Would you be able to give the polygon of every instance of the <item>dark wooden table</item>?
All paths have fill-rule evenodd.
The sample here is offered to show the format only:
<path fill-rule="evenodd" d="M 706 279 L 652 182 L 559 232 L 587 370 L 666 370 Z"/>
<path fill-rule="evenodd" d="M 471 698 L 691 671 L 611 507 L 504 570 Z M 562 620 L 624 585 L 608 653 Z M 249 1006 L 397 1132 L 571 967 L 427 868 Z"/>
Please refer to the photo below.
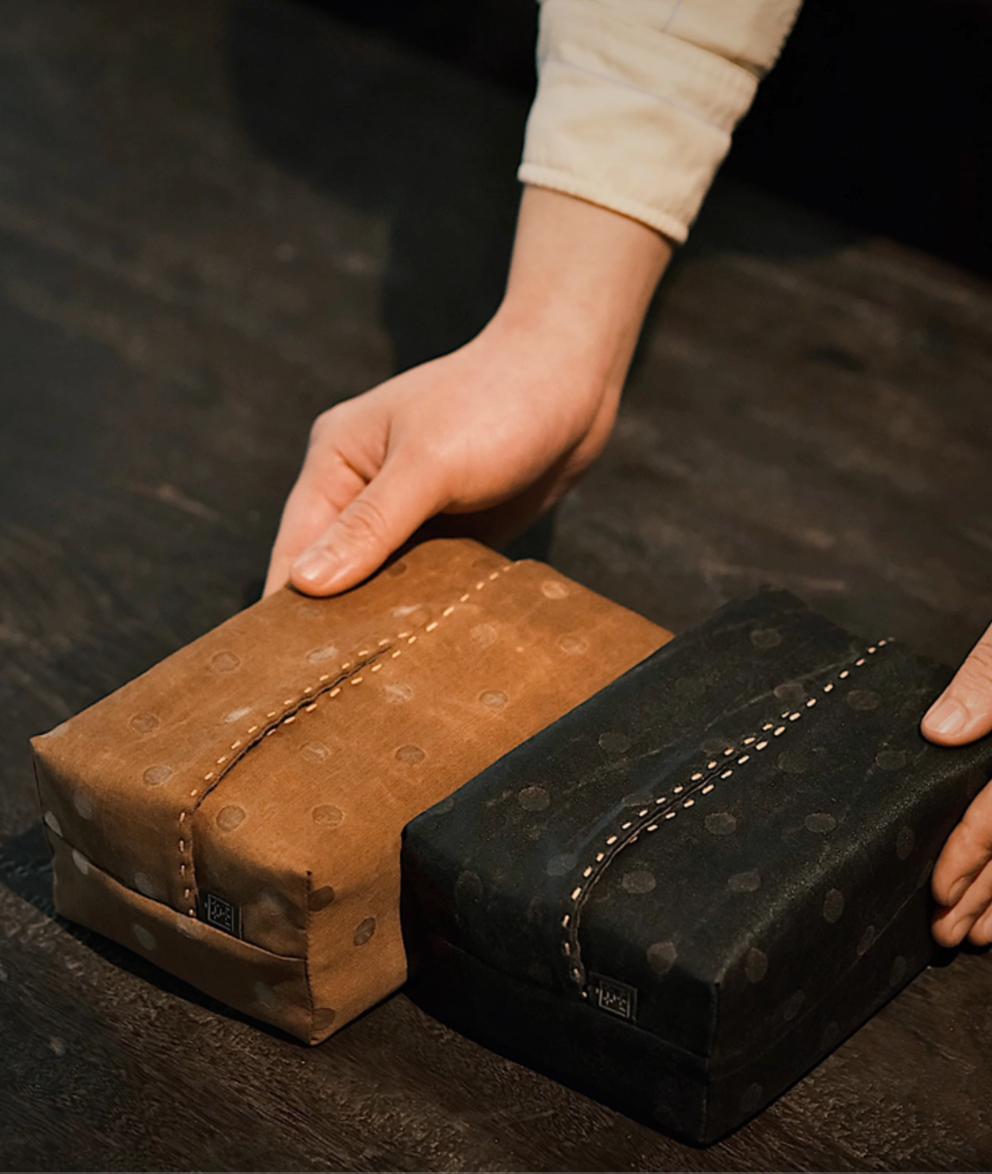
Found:
<path fill-rule="evenodd" d="M 400 993 L 312 1051 L 232 1014 L 109 943 L 54 919 L 26 742 L 226 617 L 253 597 L 311 419 L 322 408 L 471 335 L 498 299 L 515 209 L 514 170 L 526 105 L 454 69 L 365 37 L 319 12 L 266 0 L 7 0 L 0 8 L 0 960 L 0 1164 L 5 1169 L 737 1169 L 989 1169 L 992 1156 L 992 964 L 974 952 L 927 973 L 758 1120 L 711 1150 L 691 1150 L 450 1033 Z M 992 288 L 882 240 L 867 240 L 744 188 L 719 188 L 653 308 L 616 434 L 603 461 L 561 510 L 552 558 L 564 572 L 678 630 L 764 581 L 786 586 L 865 636 L 895 635 L 950 663 L 962 656 L 992 616 Z"/>

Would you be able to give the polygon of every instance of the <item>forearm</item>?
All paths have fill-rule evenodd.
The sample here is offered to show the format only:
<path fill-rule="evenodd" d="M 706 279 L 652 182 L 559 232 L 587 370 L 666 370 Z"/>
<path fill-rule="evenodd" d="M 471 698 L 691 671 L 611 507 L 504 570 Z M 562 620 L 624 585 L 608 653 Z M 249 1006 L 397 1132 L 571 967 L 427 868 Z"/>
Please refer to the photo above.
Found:
<path fill-rule="evenodd" d="M 672 254 L 672 246 L 657 230 L 612 211 L 551 190 L 527 186 L 523 194 L 506 293 L 491 329 L 536 337 L 545 348 L 568 356 L 570 365 L 577 363 L 612 399 L 619 396 L 648 305 Z"/>

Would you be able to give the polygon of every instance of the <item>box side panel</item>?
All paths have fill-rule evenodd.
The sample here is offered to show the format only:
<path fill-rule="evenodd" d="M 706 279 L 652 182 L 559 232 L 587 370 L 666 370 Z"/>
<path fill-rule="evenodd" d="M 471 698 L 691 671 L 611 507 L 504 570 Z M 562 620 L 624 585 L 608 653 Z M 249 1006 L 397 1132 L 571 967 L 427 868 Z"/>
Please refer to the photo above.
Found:
<path fill-rule="evenodd" d="M 238 940 L 125 888 L 48 828 L 48 840 L 52 849 L 56 911 L 62 916 L 106 936 L 208 994 L 253 1017 L 274 1025 L 305 1041 L 310 1041 L 312 1012 L 304 959 L 274 955 Z"/>

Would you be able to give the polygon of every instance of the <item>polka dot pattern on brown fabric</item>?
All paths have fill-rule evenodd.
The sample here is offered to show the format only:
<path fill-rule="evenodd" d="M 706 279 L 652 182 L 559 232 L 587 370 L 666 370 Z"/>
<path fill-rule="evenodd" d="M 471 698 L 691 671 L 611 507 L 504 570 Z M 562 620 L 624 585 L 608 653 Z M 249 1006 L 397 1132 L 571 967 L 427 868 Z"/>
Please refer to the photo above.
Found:
<path fill-rule="evenodd" d="M 224 832 L 231 832 L 240 826 L 246 818 L 246 811 L 238 805 L 227 805 L 218 812 L 216 819 L 217 826 Z"/>
<path fill-rule="evenodd" d="M 150 786 L 159 786 L 168 780 L 172 773 L 171 767 L 163 764 L 159 764 L 148 767 L 144 772 L 143 777 L 144 782 Z"/>
<path fill-rule="evenodd" d="M 335 891 L 332 886 L 326 885 L 313 890 L 309 893 L 308 900 L 308 907 L 311 912 L 321 912 L 334 902 L 335 898 Z"/>
<path fill-rule="evenodd" d="M 145 951 L 150 952 L 157 948 L 157 941 L 153 933 L 144 926 L 136 923 L 132 927 L 134 936 L 140 945 Z"/>
<path fill-rule="evenodd" d="M 486 707 L 490 709 L 502 709 L 507 703 L 508 699 L 506 693 L 496 690 L 488 690 L 479 695 L 479 701 Z"/>
<path fill-rule="evenodd" d="M 265 1007 L 270 1007 L 275 1005 L 277 1001 L 277 997 L 275 992 L 271 986 L 263 981 L 257 981 L 253 984 L 252 991 L 255 1001 Z"/>
<path fill-rule="evenodd" d="M 498 634 L 496 629 L 492 624 L 486 623 L 480 623 L 471 628 L 469 634 L 473 641 L 481 648 L 486 648 L 495 643 L 498 638 Z"/>
<path fill-rule="evenodd" d="M 312 1020 L 312 1031 L 318 1034 L 322 1034 L 331 1028 L 336 1018 L 336 1011 L 328 1007 L 321 1007 L 314 1010 Z"/>
<path fill-rule="evenodd" d="M 564 634 L 558 638 L 556 642 L 558 649 L 567 655 L 581 655 L 587 652 L 589 647 L 589 641 L 583 636 L 575 634 Z"/>
<path fill-rule="evenodd" d="M 396 759 L 409 765 L 415 765 L 421 763 L 426 758 L 425 751 L 420 747 L 412 744 L 399 747 L 395 754 Z"/>
<path fill-rule="evenodd" d="M 92 800 L 86 791 L 79 789 L 73 793 L 73 805 L 77 813 L 82 819 L 87 820 L 92 819 L 94 812 Z"/>
<path fill-rule="evenodd" d="M 311 814 L 313 822 L 327 830 L 333 830 L 339 827 L 344 821 L 344 813 L 338 806 L 327 804 L 321 804 L 313 808 Z"/>
<path fill-rule="evenodd" d="M 781 634 L 775 629 L 771 628 L 763 628 L 759 627 L 752 630 L 750 637 L 750 641 L 755 648 L 762 650 L 768 650 L 779 646 L 782 642 Z"/>
<path fill-rule="evenodd" d="M 570 593 L 568 586 L 564 583 L 558 580 L 548 579 L 541 584 L 541 592 L 547 598 L 553 600 L 560 600 L 568 597 Z"/>
<path fill-rule="evenodd" d="M 308 742 L 300 750 L 301 756 L 305 759 L 312 762 L 325 762 L 331 755 L 331 751 L 323 742 Z"/>
<path fill-rule="evenodd" d="M 151 713 L 141 713 L 132 717 L 130 723 L 132 729 L 139 734 L 144 735 L 150 733 L 158 727 L 159 723 L 158 717 Z"/>
<path fill-rule="evenodd" d="M 217 652 L 210 660 L 209 666 L 212 671 L 218 673 L 227 673 L 235 671 L 240 667 L 241 662 L 239 656 L 228 650 Z"/>
<path fill-rule="evenodd" d="M 356 928 L 354 932 L 353 939 L 355 946 L 362 946 L 368 943 L 375 933 L 377 924 L 375 917 L 367 917 Z"/>

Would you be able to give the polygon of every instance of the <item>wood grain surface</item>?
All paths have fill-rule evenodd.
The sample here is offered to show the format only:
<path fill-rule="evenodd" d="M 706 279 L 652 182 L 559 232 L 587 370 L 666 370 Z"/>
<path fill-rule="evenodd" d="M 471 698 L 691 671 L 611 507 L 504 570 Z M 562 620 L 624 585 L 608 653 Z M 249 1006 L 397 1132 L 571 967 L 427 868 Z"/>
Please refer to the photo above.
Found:
<path fill-rule="evenodd" d="M 786 1170 L 988 1170 L 992 1159 L 992 972 L 987 956 L 969 952 L 930 970 L 768 1111 L 721 1145 L 692 1150 L 444 1029 L 401 993 L 313 1050 L 230 1013 L 112 944 L 53 918 L 46 852 L 36 810 L 26 737 L 52 726 L 239 609 L 257 594 L 283 499 L 295 476 L 311 418 L 324 407 L 471 336 L 498 301 L 515 211 L 514 171 L 526 109 L 520 97 L 359 32 L 321 12 L 270 0 L 9 0 L 0 7 L 0 823 L 0 1166 L 5 1169 Z M 690 244 L 680 255 L 652 309 L 615 436 L 603 460 L 560 510 L 552 559 L 565 573 L 677 630 L 764 581 L 788 587 L 864 636 L 894 635 L 949 663 L 960 659 L 992 616 L 992 288 L 919 254 L 855 234 L 746 188 L 719 184 Z"/>

